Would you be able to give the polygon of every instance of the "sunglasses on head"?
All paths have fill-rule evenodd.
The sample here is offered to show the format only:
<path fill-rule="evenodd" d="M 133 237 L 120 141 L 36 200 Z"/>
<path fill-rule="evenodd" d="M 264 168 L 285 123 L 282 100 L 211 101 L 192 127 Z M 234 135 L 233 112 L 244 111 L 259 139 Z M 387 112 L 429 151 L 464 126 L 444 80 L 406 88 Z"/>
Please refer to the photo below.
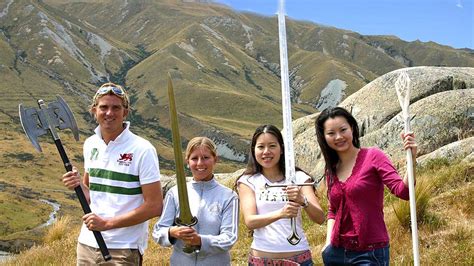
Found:
<path fill-rule="evenodd" d="M 122 96 L 126 93 L 120 87 L 112 86 L 106 86 L 99 88 L 97 92 L 96 91 L 96 95 L 103 95 L 108 94 L 111 90 L 115 95 L 119 96 Z"/>

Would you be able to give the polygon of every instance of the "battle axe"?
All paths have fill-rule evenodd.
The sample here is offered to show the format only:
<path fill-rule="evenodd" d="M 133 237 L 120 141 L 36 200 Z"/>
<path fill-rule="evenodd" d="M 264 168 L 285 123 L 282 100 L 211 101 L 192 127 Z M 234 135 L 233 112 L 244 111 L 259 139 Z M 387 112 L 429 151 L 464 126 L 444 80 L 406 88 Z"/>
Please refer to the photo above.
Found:
<path fill-rule="evenodd" d="M 176 174 L 179 203 L 179 217 L 175 217 L 175 224 L 182 226 L 192 226 L 198 223 L 198 219 L 194 216 L 192 216 L 190 209 L 188 196 L 187 189 L 186 179 L 184 171 L 184 165 L 182 155 L 182 151 L 179 130 L 175 100 L 173 87 L 170 75 L 168 75 L 168 90 L 169 104 L 170 116 L 172 132 L 172 139 L 174 150 Z M 191 253 L 195 251 L 200 250 L 195 246 L 186 246 L 182 249 L 186 253 Z"/>
<path fill-rule="evenodd" d="M 72 171 L 72 167 L 58 134 L 56 128 L 60 130 L 68 128 L 72 130 L 75 140 L 79 141 L 79 131 L 72 112 L 66 102 L 59 96 L 57 96 L 57 101 L 50 102 L 47 106 L 43 99 L 38 100 L 39 109 L 35 108 L 26 108 L 19 104 L 19 109 L 20 121 L 25 133 L 36 149 L 41 152 L 42 150 L 38 142 L 38 137 L 48 133 L 49 131 L 61 156 L 66 171 Z M 105 261 L 112 259 L 103 238 L 99 231 L 92 231 L 95 237 Z M 78 186 L 74 189 L 85 214 L 91 213 L 90 207 L 80 186 Z"/>

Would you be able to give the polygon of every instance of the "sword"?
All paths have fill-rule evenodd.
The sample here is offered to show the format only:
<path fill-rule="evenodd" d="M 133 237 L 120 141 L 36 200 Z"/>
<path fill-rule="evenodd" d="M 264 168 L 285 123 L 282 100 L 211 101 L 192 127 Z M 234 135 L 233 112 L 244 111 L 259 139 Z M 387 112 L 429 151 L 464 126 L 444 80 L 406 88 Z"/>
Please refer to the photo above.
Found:
<path fill-rule="evenodd" d="M 175 218 L 175 223 L 180 226 L 192 226 L 198 223 L 198 219 L 194 216 L 192 216 L 190 209 L 188 196 L 187 189 L 186 179 L 184 171 L 184 165 L 182 155 L 182 150 L 180 138 L 178 120 L 173 87 L 170 74 L 168 72 L 168 92 L 170 116 L 172 132 L 172 139 L 174 151 L 175 161 L 176 175 L 178 192 L 179 204 L 179 216 Z M 183 251 L 187 253 L 191 253 L 199 249 L 195 246 L 189 246 L 185 245 Z"/>
<path fill-rule="evenodd" d="M 291 101 L 289 81 L 288 61 L 287 50 L 287 44 L 285 19 L 284 10 L 284 0 L 280 0 L 279 3 L 278 18 L 280 59 L 281 75 L 282 97 L 283 128 L 284 149 L 285 155 L 285 177 L 290 184 L 286 185 L 295 185 L 296 181 L 295 160 L 294 156 L 292 123 L 291 106 Z M 297 233 L 296 228 L 296 218 L 290 218 L 292 233 L 287 238 L 288 242 L 293 245 L 296 245 L 300 242 L 301 238 Z"/>

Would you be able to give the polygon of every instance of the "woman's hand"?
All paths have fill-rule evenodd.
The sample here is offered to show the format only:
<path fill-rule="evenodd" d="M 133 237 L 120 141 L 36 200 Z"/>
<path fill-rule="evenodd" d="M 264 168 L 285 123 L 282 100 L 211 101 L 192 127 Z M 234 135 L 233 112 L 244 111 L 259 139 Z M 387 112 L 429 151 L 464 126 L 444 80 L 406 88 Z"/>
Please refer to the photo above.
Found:
<path fill-rule="evenodd" d="M 406 134 L 402 132 L 400 135 L 403 141 L 403 146 L 404 150 L 412 149 L 411 150 L 411 152 L 413 164 L 414 167 L 416 165 L 417 149 L 417 145 L 415 140 L 415 136 L 413 132 L 406 133 Z M 406 172 L 403 181 L 406 186 L 408 186 L 408 172 Z M 415 178 L 415 171 L 413 171 L 413 178 Z"/>
<path fill-rule="evenodd" d="M 297 186 L 293 186 L 291 185 L 284 188 L 284 190 L 286 193 L 289 201 L 299 203 L 300 206 L 302 206 L 305 202 L 304 196 L 302 192 L 301 191 L 301 187 Z"/>
<path fill-rule="evenodd" d="M 404 150 L 412 149 L 411 150 L 411 151 L 414 163 L 416 161 L 417 149 L 417 144 L 415 138 L 415 136 L 413 132 L 406 133 L 406 134 L 402 132 L 400 135 L 403 141 L 403 146 Z"/>
<path fill-rule="evenodd" d="M 281 210 L 280 215 L 281 218 L 292 218 L 296 217 L 301 206 L 301 205 L 295 202 L 288 201 L 285 205 Z"/>
<path fill-rule="evenodd" d="M 194 246 L 200 246 L 201 244 L 201 239 L 199 235 L 195 230 L 194 228 L 187 226 L 172 226 L 169 231 L 170 236 L 181 240 L 187 245 Z"/>

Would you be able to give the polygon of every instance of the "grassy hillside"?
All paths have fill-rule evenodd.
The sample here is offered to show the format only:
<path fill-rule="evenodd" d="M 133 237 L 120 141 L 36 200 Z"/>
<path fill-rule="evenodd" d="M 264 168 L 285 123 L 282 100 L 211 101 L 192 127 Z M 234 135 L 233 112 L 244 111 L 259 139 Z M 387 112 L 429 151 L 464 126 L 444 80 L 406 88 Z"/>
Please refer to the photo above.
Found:
<path fill-rule="evenodd" d="M 417 203 L 420 250 L 420 257 L 422 265 L 470 265 L 474 263 L 473 231 L 474 214 L 473 210 L 474 202 L 474 163 L 458 163 L 451 164 L 444 160 L 436 160 L 421 169 L 417 169 Z M 44 243 L 20 254 L 5 265 L 75 265 L 75 247 L 79 227 L 69 227 L 71 217 L 63 217 L 61 221 L 52 226 L 44 239 Z M 402 201 L 387 193 L 385 199 L 385 219 L 391 238 L 391 263 L 395 265 L 405 265 L 412 264 L 412 252 L 408 202 Z M 320 250 L 324 244 L 326 230 L 325 225 L 320 226 L 312 223 L 304 216 L 304 227 L 309 239 L 314 261 L 317 265 L 321 264 Z M 232 265 L 246 265 L 246 260 L 251 240 L 245 227 L 241 221 L 238 243 L 231 249 L 232 259 Z M 148 249 L 144 259 L 144 265 L 168 265 L 171 248 L 161 248 L 150 239 Z M 327 206 L 325 189 L 321 187 L 318 192 L 322 206 Z M 234 180 L 228 180 L 226 185 L 230 185 Z M 150 223 L 155 224 L 156 218 Z"/>

